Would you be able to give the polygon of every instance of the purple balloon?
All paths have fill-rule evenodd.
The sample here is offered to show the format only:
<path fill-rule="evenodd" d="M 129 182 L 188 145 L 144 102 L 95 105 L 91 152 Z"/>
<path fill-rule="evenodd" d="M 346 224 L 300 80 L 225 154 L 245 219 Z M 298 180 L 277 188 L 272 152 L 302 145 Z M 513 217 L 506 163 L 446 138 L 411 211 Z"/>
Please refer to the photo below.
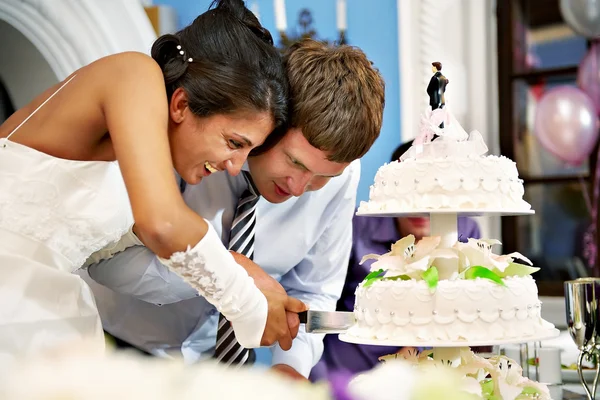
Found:
<path fill-rule="evenodd" d="M 589 96 L 579 89 L 572 86 L 560 86 L 545 93 L 540 100 L 536 110 L 534 131 L 543 147 L 550 152 L 567 163 L 573 165 L 580 165 L 592 152 L 599 134 L 599 123 L 594 105 Z"/>
<path fill-rule="evenodd" d="M 594 103 L 597 115 L 600 115 L 600 44 L 596 42 L 591 47 L 579 66 L 577 80 L 578 85 L 591 99 Z"/>

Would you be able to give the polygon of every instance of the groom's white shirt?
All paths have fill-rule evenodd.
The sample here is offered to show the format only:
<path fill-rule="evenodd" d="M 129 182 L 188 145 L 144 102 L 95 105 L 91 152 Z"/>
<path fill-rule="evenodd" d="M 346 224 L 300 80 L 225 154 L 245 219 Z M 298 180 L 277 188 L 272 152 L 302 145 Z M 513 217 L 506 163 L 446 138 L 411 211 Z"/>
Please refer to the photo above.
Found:
<path fill-rule="evenodd" d="M 324 188 L 278 204 L 271 204 L 261 198 L 257 207 L 254 261 L 271 276 L 279 281 L 289 294 L 302 300 L 315 310 L 334 310 L 344 283 L 352 242 L 352 221 L 360 172 L 360 164 L 358 160 L 349 165 L 341 176 L 333 178 Z M 216 339 L 217 311 L 188 285 L 157 261 L 147 248 L 136 246 L 88 268 L 89 275 L 103 287 L 92 281 L 84 271 L 80 274 L 92 286 L 105 330 L 117 337 L 154 354 L 183 356 L 186 362 L 193 362 L 212 356 Z M 245 179 L 240 175 L 232 177 L 225 173 L 217 173 L 203 179 L 201 184 L 187 187 L 183 196 L 187 204 L 211 223 L 226 245 L 238 198 L 246 188 Z M 273 364 L 288 364 L 306 377 L 321 356 L 323 349 L 323 335 L 305 333 L 302 327 L 289 352 L 277 346 L 272 347 Z"/>

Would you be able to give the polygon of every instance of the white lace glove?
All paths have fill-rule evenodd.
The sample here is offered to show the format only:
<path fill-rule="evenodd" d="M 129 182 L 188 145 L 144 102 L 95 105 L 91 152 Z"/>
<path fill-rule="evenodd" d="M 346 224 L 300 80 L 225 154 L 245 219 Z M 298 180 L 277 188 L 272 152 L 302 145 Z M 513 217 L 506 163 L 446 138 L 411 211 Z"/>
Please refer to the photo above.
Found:
<path fill-rule="evenodd" d="M 207 221 L 209 229 L 204 238 L 193 248 L 188 247 L 186 251 L 173 253 L 168 260 L 158 257 L 161 263 L 180 276 L 202 295 L 208 302 L 212 304 L 231 322 L 237 341 L 245 348 L 258 348 L 266 325 L 268 306 L 266 298 L 241 266 L 236 263 L 233 257 L 222 244 L 215 230 Z"/>
<path fill-rule="evenodd" d="M 117 253 L 123 251 L 129 247 L 139 245 L 143 246 L 143 244 L 137 237 L 133 232 L 133 224 L 126 233 L 116 242 L 110 243 L 102 249 L 97 251 L 91 255 L 86 261 L 83 266 L 83 269 L 102 260 L 109 259 L 113 257 Z"/>

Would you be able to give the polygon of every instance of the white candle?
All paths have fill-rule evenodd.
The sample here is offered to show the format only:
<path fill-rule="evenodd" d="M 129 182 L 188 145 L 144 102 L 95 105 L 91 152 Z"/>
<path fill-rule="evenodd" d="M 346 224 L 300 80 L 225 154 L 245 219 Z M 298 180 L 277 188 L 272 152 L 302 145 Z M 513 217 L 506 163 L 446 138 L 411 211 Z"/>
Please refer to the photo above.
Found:
<path fill-rule="evenodd" d="M 286 31 L 287 27 L 286 15 L 285 4 L 285 0 L 274 0 L 275 21 L 276 25 L 276 29 L 279 31 Z"/>
<path fill-rule="evenodd" d="M 259 21 L 260 23 L 260 18 L 259 7 L 257 1 L 253 1 L 251 4 L 251 5 L 250 9 Z"/>
<path fill-rule="evenodd" d="M 346 0 L 337 0 L 336 14 L 337 18 L 337 29 L 340 31 L 346 31 L 347 27 L 346 3 Z"/>
<path fill-rule="evenodd" d="M 562 383 L 561 359 L 560 354 L 560 349 L 555 347 L 542 347 L 538 350 L 539 366 L 539 376 L 536 380 L 543 383 L 550 384 L 558 384 Z"/>

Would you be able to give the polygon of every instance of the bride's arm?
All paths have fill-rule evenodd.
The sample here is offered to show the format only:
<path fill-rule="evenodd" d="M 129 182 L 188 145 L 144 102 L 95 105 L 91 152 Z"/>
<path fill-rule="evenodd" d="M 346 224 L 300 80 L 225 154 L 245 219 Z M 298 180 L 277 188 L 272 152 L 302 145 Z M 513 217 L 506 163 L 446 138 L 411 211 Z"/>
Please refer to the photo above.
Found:
<path fill-rule="evenodd" d="M 135 232 L 143 243 L 161 258 L 162 262 L 187 281 L 223 313 L 232 324 L 239 342 L 246 347 L 256 347 L 277 341 L 292 345 L 286 320 L 285 307 L 292 311 L 306 308 L 299 300 L 273 293 L 260 292 L 242 267 L 237 264 L 223 245 L 212 227 L 184 203 L 175 180 L 167 132 L 169 119 L 167 98 L 161 68 L 149 57 L 135 52 L 113 57 L 107 72 L 113 79 L 113 83 L 105 88 L 101 96 L 101 106 L 127 189 L 136 225 Z"/>
<path fill-rule="evenodd" d="M 111 60 L 116 82 L 105 89 L 101 101 L 106 123 L 128 192 L 136 225 L 135 232 L 144 244 L 160 257 L 168 258 L 174 253 L 196 244 L 207 234 L 208 226 L 206 222 L 186 206 L 178 189 L 174 174 L 168 137 L 169 106 L 166 94 L 162 72 L 158 65 L 150 58 L 142 54 L 130 53 Z"/>

